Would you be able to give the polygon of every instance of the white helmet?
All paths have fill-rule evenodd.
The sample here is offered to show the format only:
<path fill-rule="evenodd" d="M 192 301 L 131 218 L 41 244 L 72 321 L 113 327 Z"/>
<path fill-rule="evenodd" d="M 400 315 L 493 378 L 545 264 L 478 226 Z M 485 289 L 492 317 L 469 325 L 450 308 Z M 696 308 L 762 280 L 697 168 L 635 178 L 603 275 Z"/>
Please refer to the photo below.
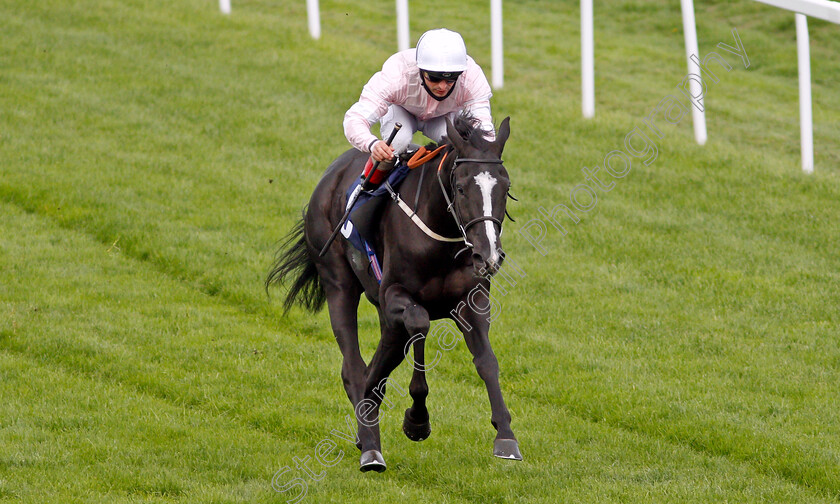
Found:
<path fill-rule="evenodd" d="M 467 69 L 467 56 L 465 44 L 460 34 L 446 29 L 436 29 L 425 32 L 418 41 L 416 48 L 416 59 L 419 68 L 424 71 L 447 73 L 461 73 Z"/>

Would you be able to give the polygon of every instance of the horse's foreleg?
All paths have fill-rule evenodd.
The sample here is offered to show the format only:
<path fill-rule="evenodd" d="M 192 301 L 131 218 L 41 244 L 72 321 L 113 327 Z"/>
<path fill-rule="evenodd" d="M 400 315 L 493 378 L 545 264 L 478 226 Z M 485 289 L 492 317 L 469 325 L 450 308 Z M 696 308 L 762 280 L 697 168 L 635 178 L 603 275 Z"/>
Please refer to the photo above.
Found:
<path fill-rule="evenodd" d="M 510 425 L 511 421 L 511 416 L 503 398 L 499 381 L 499 368 L 497 359 L 492 349 L 488 336 L 490 324 L 486 317 L 471 311 L 461 313 L 472 329 L 464 331 L 465 341 L 473 357 L 473 361 L 479 375 L 486 385 L 491 407 L 491 422 L 498 432 L 494 442 L 494 455 L 501 458 L 522 460 L 516 439 Z"/>
<path fill-rule="evenodd" d="M 412 363 L 414 368 L 409 388 L 409 392 L 413 400 L 412 406 L 406 410 L 403 425 L 403 431 L 410 440 L 417 441 L 422 441 L 429 437 L 431 430 L 429 416 L 426 404 L 426 398 L 428 394 L 428 387 L 425 376 L 425 360 L 424 351 L 426 333 L 415 333 L 413 346 L 414 356 Z"/>
<path fill-rule="evenodd" d="M 429 437 L 431 431 L 426 401 L 428 394 L 428 387 L 425 375 L 425 340 L 430 330 L 430 320 L 428 312 L 421 306 L 417 304 L 411 296 L 402 286 L 394 285 L 389 288 L 386 297 L 388 301 L 386 316 L 390 325 L 404 325 L 409 338 L 403 350 L 404 356 L 408 356 L 409 346 L 413 346 L 413 357 L 411 361 L 413 372 L 409 388 L 409 392 L 413 400 L 412 406 L 406 410 L 403 425 L 403 431 L 408 438 L 414 441 L 422 441 Z"/>

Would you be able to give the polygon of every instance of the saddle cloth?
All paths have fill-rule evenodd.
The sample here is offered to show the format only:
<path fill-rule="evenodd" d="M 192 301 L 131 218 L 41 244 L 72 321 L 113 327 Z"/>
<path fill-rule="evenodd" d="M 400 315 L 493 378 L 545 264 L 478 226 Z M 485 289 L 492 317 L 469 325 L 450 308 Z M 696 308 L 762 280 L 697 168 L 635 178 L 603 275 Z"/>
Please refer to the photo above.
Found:
<path fill-rule="evenodd" d="M 409 173 L 410 169 L 406 163 L 400 163 L 390 173 L 387 180 L 372 192 L 360 192 L 358 197 L 351 210 L 349 218 L 341 230 L 342 236 L 360 251 L 368 255 L 372 270 L 377 281 L 381 282 L 381 268 L 372 245 L 374 232 L 383 203 L 388 200 L 382 196 L 388 195 L 385 183 L 396 189 Z M 361 182 L 361 178 L 357 178 L 347 190 L 346 195 L 348 199 L 352 193 Z"/>
<path fill-rule="evenodd" d="M 381 283 L 381 268 L 372 245 L 376 225 L 379 221 L 378 215 L 381 211 L 383 203 L 387 201 L 382 195 L 389 194 L 386 184 L 394 191 L 406 177 L 411 170 L 434 158 L 445 146 L 430 145 L 422 147 L 411 145 L 408 151 L 400 157 L 398 162 L 385 181 L 374 192 L 360 192 L 350 212 L 349 218 L 341 230 L 341 234 L 357 249 L 367 254 L 370 262 L 372 271 L 378 282 Z M 351 195 L 361 182 L 361 178 L 357 178 L 347 190 L 346 196 L 349 201 Z"/>

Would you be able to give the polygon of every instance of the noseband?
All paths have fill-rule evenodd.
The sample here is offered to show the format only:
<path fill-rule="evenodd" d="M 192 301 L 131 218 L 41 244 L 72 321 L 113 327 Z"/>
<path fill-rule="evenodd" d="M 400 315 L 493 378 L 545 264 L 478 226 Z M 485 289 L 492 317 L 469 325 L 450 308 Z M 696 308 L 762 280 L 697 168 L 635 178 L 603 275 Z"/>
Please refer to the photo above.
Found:
<path fill-rule="evenodd" d="M 438 168 L 437 177 L 442 193 L 447 203 L 447 211 L 451 214 L 463 237 L 466 247 L 455 254 L 455 258 L 463 251 L 474 248 L 474 246 L 468 239 L 466 233 L 471 226 L 479 222 L 490 221 L 498 225 L 501 231 L 502 221 L 492 216 L 481 216 L 471 220 L 465 225 L 461 224 L 462 220 L 459 214 L 458 209 L 454 207 L 454 194 L 450 199 L 450 195 L 446 190 L 441 178 L 441 170 L 448 154 L 449 153 L 445 153 Z M 452 191 L 455 191 L 454 177 L 455 171 L 460 163 L 495 164 L 503 164 L 502 160 L 470 158 L 456 158 L 450 173 L 450 186 Z"/>

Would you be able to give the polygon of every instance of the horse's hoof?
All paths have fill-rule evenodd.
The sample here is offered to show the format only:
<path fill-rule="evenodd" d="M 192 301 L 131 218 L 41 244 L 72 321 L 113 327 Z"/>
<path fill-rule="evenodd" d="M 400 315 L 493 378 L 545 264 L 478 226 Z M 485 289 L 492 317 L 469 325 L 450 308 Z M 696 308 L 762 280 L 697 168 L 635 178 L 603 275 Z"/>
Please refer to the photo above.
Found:
<path fill-rule="evenodd" d="M 518 443 L 515 439 L 496 439 L 494 442 L 494 456 L 505 459 L 521 461 L 523 458 L 519 450 Z"/>
<path fill-rule="evenodd" d="M 367 472 L 372 470 L 380 473 L 386 471 L 386 465 L 382 454 L 377 450 L 369 450 L 361 454 L 360 463 L 360 470 L 363 472 Z"/>
<path fill-rule="evenodd" d="M 411 420 L 409 413 L 410 409 L 407 409 L 405 413 L 403 425 L 403 431 L 410 440 L 419 442 L 428 438 L 431 432 L 430 422 L 427 420 L 422 423 L 416 423 Z"/>

